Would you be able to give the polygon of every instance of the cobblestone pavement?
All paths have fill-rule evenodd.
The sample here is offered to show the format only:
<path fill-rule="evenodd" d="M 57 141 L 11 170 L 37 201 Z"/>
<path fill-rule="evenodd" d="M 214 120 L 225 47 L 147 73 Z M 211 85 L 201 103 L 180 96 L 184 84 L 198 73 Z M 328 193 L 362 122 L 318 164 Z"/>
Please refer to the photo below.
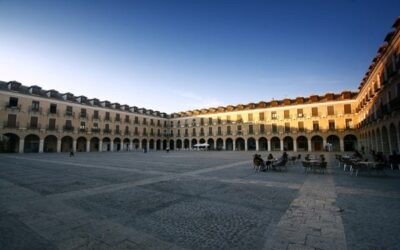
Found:
<path fill-rule="evenodd" d="M 66 154 L 0 154 L 0 249 L 400 249 L 398 234 L 400 230 L 400 175 L 398 171 L 387 171 L 385 175 L 364 173 L 357 177 L 344 173 L 333 159 L 333 155 L 325 155 L 330 162 L 328 174 L 305 174 L 300 163 L 290 165 L 287 172 L 267 172 L 255 173 L 251 164 L 251 152 L 150 152 L 146 154 L 137 152 L 109 153 L 78 153 L 72 159 Z"/>

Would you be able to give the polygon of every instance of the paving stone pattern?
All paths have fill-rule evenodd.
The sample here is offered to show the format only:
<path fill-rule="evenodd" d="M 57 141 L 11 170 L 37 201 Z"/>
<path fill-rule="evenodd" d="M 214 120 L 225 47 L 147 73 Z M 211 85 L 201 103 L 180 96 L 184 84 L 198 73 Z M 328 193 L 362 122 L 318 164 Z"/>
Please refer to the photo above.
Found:
<path fill-rule="evenodd" d="M 398 171 L 387 171 L 385 175 L 361 173 L 359 177 L 351 176 L 342 170 L 333 159 L 333 154 L 326 154 L 329 164 L 329 174 L 305 174 L 299 162 L 290 166 L 286 172 L 254 172 L 251 162 L 251 152 L 164 152 L 78 153 L 72 159 L 66 154 L 0 154 L 0 249 L 400 249 L 398 234 L 400 230 L 400 175 Z"/>

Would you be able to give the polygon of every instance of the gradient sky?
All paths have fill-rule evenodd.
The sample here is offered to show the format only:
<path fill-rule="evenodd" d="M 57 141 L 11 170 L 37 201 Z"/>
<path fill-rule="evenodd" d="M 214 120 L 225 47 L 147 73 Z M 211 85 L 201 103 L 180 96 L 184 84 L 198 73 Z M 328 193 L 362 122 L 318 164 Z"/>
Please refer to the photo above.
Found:
<path fill-rule="evenodd" d="M 149 108 L 169 113 L 191 109 L 272 100 L 347 90 L 356 90 L 385 36 L 400 13 L 400 1 L 340 1 L 284 1 L 248 1 L 230 0 L 198 1 L 194 0 L 182 1 L 165 0 L 161 1 L 16 1 L 0 0 L 0 81 L 17 80 L 26 85 L 38 85 L 45 89 L 52 89 L 128 105 Z"/>

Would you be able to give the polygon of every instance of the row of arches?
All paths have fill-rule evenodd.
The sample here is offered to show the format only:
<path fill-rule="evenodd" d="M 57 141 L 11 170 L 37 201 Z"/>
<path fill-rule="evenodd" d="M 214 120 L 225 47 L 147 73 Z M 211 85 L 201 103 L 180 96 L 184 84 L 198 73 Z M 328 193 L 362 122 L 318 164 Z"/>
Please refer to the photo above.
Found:
<path fill-rule="evenodd" d="M 128 138 L 116 138 L 112 139 L 108 137 L 103 138 L 93 137 L 89 139 L 84 137 L 78 137 L 75 142 L 71 136 L 65 136 L 59 139 L 54 135 L 47 135 L 42 141 L 39 136 L 34 134 L 30 134 L 22 138 L 15 134 L 11 133 L 3 134 L 3 139 L 0 148 L 0 152 L 23 152 L 27 153 L 34 152 L 68 152 L 72 151 L 83 152 L 112 151 L 121 151 L 142 149 L 157 150 L 164 150 L 168 148 L 172 150 L 179 149 L 177 150 L 194 148 L 197 143 L 208 143 L 211 150 L 244 150 L 277 151 L 285 150 L 286 151 L 321 151 L 326 149 L 326 144 L 329 143 L 331 151 L 351 151 L 357 148 L 357 138 L 351 134 L 344 136 L 342 146 L 338 135 L 329 135 L 325 139 L 317 134 L 309 139 L 304 136 L 298 136 L 295 140 L 292 136 L 287 136 L 283 138 L 273 137 L 269 139 L 262 137 L 257 139 L 252 137 L 248 138 L 225 138 L 193 139 L 180 139 L 172 140 L 136 139 L 131 140 Z"/>
<path fill-rule="evenodd" d="M 386 124 L 379 126 L 371 128 L 365 128 L 360 134 L 360 139 L 362 144 L 368 151 L 373 150 L 377 152 L 382 152 L 387 155 L 392 154 L 394 150 L 398 153 L 400 150 L 399 145 L 400 137 L 399 139 L 400 133 L 400 123 L 399 121 L 397 129 L 395 123 Z"/>

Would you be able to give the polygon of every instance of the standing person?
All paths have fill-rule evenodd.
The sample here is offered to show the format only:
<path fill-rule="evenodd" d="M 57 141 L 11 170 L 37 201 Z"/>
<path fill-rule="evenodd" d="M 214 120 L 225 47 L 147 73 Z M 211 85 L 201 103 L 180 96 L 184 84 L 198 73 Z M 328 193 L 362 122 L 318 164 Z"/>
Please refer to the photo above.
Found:
<path fill-rule="evenodd" d="M 70 156 L 69 154 L 70 157 L 74 157 L 74 153 L 72 149 L 70 152 Z"/>

